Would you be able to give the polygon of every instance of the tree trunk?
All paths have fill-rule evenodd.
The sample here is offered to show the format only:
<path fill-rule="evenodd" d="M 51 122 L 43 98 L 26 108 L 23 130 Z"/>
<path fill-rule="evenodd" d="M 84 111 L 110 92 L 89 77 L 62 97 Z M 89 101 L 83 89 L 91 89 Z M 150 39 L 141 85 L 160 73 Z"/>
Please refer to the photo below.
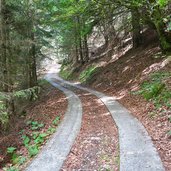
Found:
<path fill-rule="evenodd" d="M 74 36 L 75 40 L 75 61 L 77 65 L 79 62 L 79 57 L 78 44 L 78 31 L 77 24 L 76 22 L 74 33 L 75 31 L 75 38 Z"/>
<path fill-rule="evenodd" d="M 84 63 L 83 56 L 82 46 L 82 42 L 81 35 L 79 37 L 79 50 L 80 60 L 82 64 Z"/>
<path fill-rule="evenodd" d="M 9 36 L 9 29 L 7 23 L 8 19 L 6 5 L 4 0 L 0 0 L 0 54 L 1 76 L 0 90 L 3 91 L 8 92 L 10 88 L 10 86 L 8 80 L 9 73 L 8 62 L 8 47 L 8 40 L 7 40 Z"/>
<path fill-rule="evenodd" d="M 156 28 L 157 33 L 159 38 L 161 50 L 164 52 L 162 53 L 171 52 L 171 37 L 168 37 L 170 36 L 166 34 L 165 29 L 166 27 L 164 23 L 162 18 L 160 17 L 162 16 L 161 13 L 159 6 L 158 6 L 156 7 L 155 8 L 155 9 L 153 13 L 153 17 L 154 19 L 153 21 Z"/>
<path fill-rule="evenodd" d="M 89 52 L 87 40 L 87 36 L 85 34 L 84 39 L 84 50 L 85 62 L 88 62 L 89 60 Z"/>
<path fill-rule="evenodd" d="M 133 43 L 133 48 L 137 48 L 142 45 L 142 36 L 140 32 L 141 32 L 140 21 L 140 15 L 138 9 L 138 8 L 135 7 L 131 9 L 132 21 L 133 37 L 132 35 Z"/>
<path fill-rule="evenodd" d="M 29 88 L 32 87 L 36 86 L 37 84 L 37 80 L 36 65 L 36 50 L 35 41 L 34 34 L 32 31 L 31 35 L 31 39 L 32 43 L 31 42 L 31 47 L 29 55 Z"/>
<path fill-rule="evenodd" d="M 78 36 L 79 48 L 79 52 L 80 60 L 82 64 L 84 63 L 83 54 L 82 41 L 81 28 L 81 24 L 79 16 L 77 16 L 78 32 Z"/>
<path fill-rule="evenodd" d="M 79 61 L 79 54 L 77 44 L 75 46 L 75 51 L 76 61 L 77 65 Z"/>
<path fill-rule="evenodd" d="M 34 23 L 35 17 L 34 19 L 35 13 L 35 11 L 30 9 L 29 8 L 28 13 L 30 16 L 30 21 L 28 23 L 29 27 L 27 28 L 31 28 L 28 31 L 28 36 L 30 37 L 28 37 L 31 42 L 29 52 L 29 57 L 28 55 L 29 61 L 29 88 L 36 86 L 37 86 L 37 76 L 36 61 L 36 47 L 35 42 Z M 33 2 L 29 1 L 29 5 L 30 4 Z"/>
<path fill-rule="evenodd" d="M 156 4 L 153 8 L 153 10 L 151 16 L 148 18 L 151 18 L 152 23 L 153 23 L 155 28 L 154 28 L 156 31 L 158 35 L 158 38 L 160 42 L 160 46 L 163 53 L 170 52 L 171 52 L 171 37 L 165 32 L 166 26 L 164 22 L 163 21 L 163 17 L 161 16 L 165 16 L 162 13 L 162 9 L 160 9 L 160 6 Z M 152 7 L 153 5 L 153 1 L 149 1 L 149 4 L 150 2 Z M 148 10 L 151 10 L 150 6 Z"/>

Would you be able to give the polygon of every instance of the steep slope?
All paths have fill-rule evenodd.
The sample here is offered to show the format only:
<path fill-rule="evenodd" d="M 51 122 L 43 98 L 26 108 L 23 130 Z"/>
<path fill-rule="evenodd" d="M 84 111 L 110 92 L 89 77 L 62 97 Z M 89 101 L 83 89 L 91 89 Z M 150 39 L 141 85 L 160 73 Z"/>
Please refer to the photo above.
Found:
<path fill-rule="evenodd" d="M 91 61 L 87 64 L 81 67 L 73 72 L 72 78 L 80 78 L 87 73 L 88 77 L 84 80 L 84 84 L 107 94 L 115 97 L 137 117 L 143 124 L 146 128 L 152 139 L 156 147 L 160 154 L 162 160 L 167 171 L 171 170 L 171 160 L 170 162 L 171 155 L 170 151 L 171 147 L 170 135 L 171 125 L 171 109 L 169 104 L 171 104 L 171 99 L 169 95 L 166 99 L 159 91 L 159 96 L 157 96 L 159 100 L 164 99 L 167 103 L 162 104 L 154 102 L 157 98 L 145 99 L 141 93 L 142 86 L 145 82 L 149 83 L 150 88 L 152 89 L 153 85 L 151 82 L 153 73 L 158 74 L 156 78 L 162 84 L 164 84 L 167 89 L 168 93 L 166 92 L 164 93 L 170 95 L 171 81 L 171 64 L 166 56 L 161 54 L 159 47 L 150 45 L 151 46 L 144 48 L 144 47 L 133 50 L 134 49 L 128 50 L 124 55 L 114 54 L 112 58 L 107 55 L 102 58 Z M 93 66 L 99 69 L 95 70 L 90 74 L 90 69 L 88 69 Z M 167 75 L 166 77 L 161 74 Z"/>

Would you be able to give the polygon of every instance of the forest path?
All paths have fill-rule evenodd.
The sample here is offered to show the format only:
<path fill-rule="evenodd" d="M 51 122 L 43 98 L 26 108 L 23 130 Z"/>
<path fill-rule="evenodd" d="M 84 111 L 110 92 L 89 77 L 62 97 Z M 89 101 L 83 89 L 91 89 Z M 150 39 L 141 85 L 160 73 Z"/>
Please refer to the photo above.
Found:
<path fill-rule="evenodd" d="M 65 114 L 64 118 L 62 122 L 57 129 L 57 131 L 48 142 L 44 147 L 39 154 L 31 163 L 26 169 L 26 171 L 39 171 L 37 170 L 44 171 L 55 171 L 60 170 L 61 167 L 67 156 L 68 155 L 77 135 L 78 135 L 79 132 L 81 127 L 82 115 L 82 105 L 80 100 L 76 94 L 71 91 L 66 89 L 52 81 L 50 77 L 47 76 L 46 79 L 55 87 L 64 92 L 64 93 L 67 98 L 68 102 L 68 107 Z"/>
<path fill-rule="evenodd" d="M 98 97 L 103 103 L 107 108 L 111 114 L 118 128 L 119 134 L 120 159 L 120 170 L 123 171 L 163 171 L 165 170 L 162 163 L 157 151 L 153 144 L 152 140 L 151 139 L 143 125 L 142 125 L 138 119 L 137 119 L 125 108 L 112 97 L 104 95 L 104 94 L 97 91 L 95 91 L 91 89 L 83 87 L 78 84 L 71 83 L 62 79 L 54 74 L 52 74 L 53 80 L 68 89 L 78 89 L 89 92 L 90 93 Z"/>
<path fill-rule="evenodd" d="M 123 171 L 164 171 L 164 168 L 160 158 L 147 132 L 142 124 L 125 108 L 120 104 L 112 97 L 107 96 L 102 93 L 83 87 L 78 84 L 71 83 L 67 81 L 62 80 L 58 75 L 57 66 L 53 65 L 50 70 L 46 78 L 50 79 L 50 83 L 55 86 L 64 87 L 66 91 L 68 89 L 72 91 L 74 89 L 79 89 L 90 93 L 96 96 L 100 99 L 107 108 L 111 114 L 118 128 L 119 134 L 120 159 L 120 170 Z M 43 165 L 47 165 L 46 159 L 49 155 L 47 149 L 45 156 L 44 154 L 45 164 Z M 51 169 L 46 167 L 45 171 L 46 170 L 53 171 L 59 170 L 59 168 Z M 57 150 L 50 150 L 51 155 L 53 156 L 53 153 L 57 153 Z M 56 142 L 54 142 L 56 149 L 61 147 L 57 147 Z M 37 164 L 40 165 L 41 159 L 40 159 Z M 50 165 L 51 161 L 47 164 Z M 43 169 L 37 169 L 42 171 Z M 62 139 L 60 141 L 64 142 Z M 30 171 L 32 170 L 27 169 Z M 81 115 L 80 118 L 81 120 Z"/>

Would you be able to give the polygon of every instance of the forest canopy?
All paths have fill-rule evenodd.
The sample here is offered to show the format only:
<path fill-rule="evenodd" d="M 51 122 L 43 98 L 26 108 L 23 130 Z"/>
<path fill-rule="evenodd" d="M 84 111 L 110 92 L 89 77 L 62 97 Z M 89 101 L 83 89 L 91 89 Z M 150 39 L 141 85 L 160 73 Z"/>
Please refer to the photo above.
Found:
<path fill-rule="evenodd" d="M 1 50 L 0 51 L 0 68 L 1 70 L 0 75 L 1 79 L 0 84 L 0 91 L 5 91 L 5 92 L 29 88 L 37 85 L 36 65 L 44 56 L 41 50 L 44 47 L 54 47 L 58 56 L 69 58 L 70 61 L 83 64 L 89 60 L 89 56 L 93 54 L 90 43 L 90 37 L 94 34 L 101 34 L 104 38 L 104 44 L 107 45 L 114 40 L 121 41 L 128 36 L 132 37 L 133 48 L 136 48 L 140 46 L 144 43 L 143 36 L 144 29 L 151 29 L 156 32 L 160 46 L 163 52 L 166 53 L 171 51 L 171 13 L 170 15 L 171 5 L 170 0 L 135 0 L 131 1 L 123 0 L 61 0 L 58 1 L 54 0 L 41 1 L 43 0 L 1 0 L 0 3 L 0 46 Z M 51 44 L 50 39 L 56 43 Z"/>

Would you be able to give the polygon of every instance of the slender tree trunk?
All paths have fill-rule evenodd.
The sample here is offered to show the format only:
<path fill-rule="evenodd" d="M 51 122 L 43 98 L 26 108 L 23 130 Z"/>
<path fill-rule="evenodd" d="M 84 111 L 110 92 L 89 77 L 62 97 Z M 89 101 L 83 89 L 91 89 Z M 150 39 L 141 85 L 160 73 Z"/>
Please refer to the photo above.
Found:
<path fill-rule="evenodd" d="M 29 87 L 33 87 L 37 85 L 37 79 L 36 64 L 36 51 L 35 40 L 35 36 L 33 32 L 31 32 L 31 38 L 30 36 L 31 40 L 31 47 L 29 55 Z"/>
<path fill-rule="evenodd" d="M 2 7 L 3 3 L 2 0 L 0 0 L 0 79 L 3 81 L 3 77 L 4 77 L 3 73 L 4 69 L 2 68 L 4 68 L 3 63 L 3 54 L 4 56 L 3 51 L 3 42 L 4 44 L 3 39 L 3 18 Z M 1 82 L 0 83 L 0 91 L 4 91 L 3 90 L 4 85 L 3 82 Z"/>
<path fill-rule="evenodd" d="M 29 43 L 30 48 L 29 49 L 28 64 L 29 68 L 28 72 L 29 70 L 29 88 L 33 87 L 37 85 L 37 79 L 36 64 L 36 49 L 35 40 L 34 25 L 34 12 L 33 10 L 29 10 L 28 13 L 29 14 L 31 13 L 30 17 L 30 21 L 28 23 L 29 28 L 28 33 L 28 37 L 31 43 Z"/>
<path fill-rule="evenodd" d="M 79 57 L 78 44 L 78 34 L 77 23 L 75 26 L 75 31 L 74 29 L 75 33 L 75 62 L 78 63 L 79 63 Z"/>
<path fill-rule="evenodd" d="M 84 63 L 83 54 L 82 41 L 81 28 L 81 24 L 79 16 L 77 16 L 78 32 L 78 36 L 79 48 L 79 52 L 80 60 L 82 64 Z"/>
<path fill-rule="evenodd" d="M 89 52 L 87 40 L 87 36 L 85 34 L 84 39 L 84 50 L 85 62 L 88 62 L 89 58 Z"/>
<path fill-rule="evenodd" d="M 83 54 L 82 48 L 83 50 L 82 46 L 82 42 L 81 35 L 79 37 L 79 50 L 80 60 L 82 64 L 84 63 Z"/>
<path fill-rule="evenodd" d="M 8 18 L 7 16 L 7 12 L 6 5 L 4 0 L 0 0 L 0 31 L 0 48 L 1 54 L 0 58 L 1 68 L 1 91 L 3 91 L 8 92 L 10 88 L 9 86 L 8 79 L 9 74 L 8 61 L 8 49 L 6 48 L 10 48 L 8 46 L 8 40 L 7 40 L 9 36 L 9 31 L 7 23 Z"/>
<path fill-rule="evenodd" d="M 76 59 L 76 63 L 80 62 L 79 61 L 79 54 L 77 44 L 75 46 L 75 51 Z"/>
<path fill-rule="evenodd" d="M 12 55 L 13 55 L 11 51 L 12 43 L 11 45 L 10 33 L 10 29 L 8 25 L 7 27 L 7 37 L 6 35 L 7 39 L 7 46 L 6 44 L 7 48 L 7 56 L 6 60 L 7 74 L 7 79 L 6 79 L 8 86 L 8 91 L 11 92 L 13 91 L 13 78 L 12 78 L 13 76 L 12 71 L 13 73 L 12 68 Z"/>
<path fill-rule="evenodd" d="M 133 42 L 133 48 L 137 48 L 142 45 L 142 36 L 140 32 L 141 32 L 140 21 L 140 15 L 138 11 L 138 8 L 135 7 L 131 9 L 132 21 L 133 37 L 132 36 Z"/>

